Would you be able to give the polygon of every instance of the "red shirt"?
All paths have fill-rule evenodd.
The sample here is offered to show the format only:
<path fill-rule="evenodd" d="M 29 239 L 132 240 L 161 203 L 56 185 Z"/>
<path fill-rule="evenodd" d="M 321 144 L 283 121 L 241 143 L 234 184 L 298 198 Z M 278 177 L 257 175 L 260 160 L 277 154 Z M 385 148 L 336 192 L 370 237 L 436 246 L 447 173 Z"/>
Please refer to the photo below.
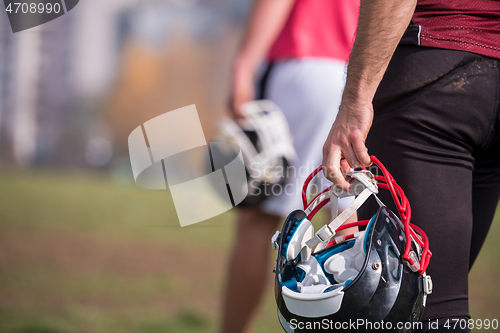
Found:
<path fill-rule="evenodd" d="M 269 52 L 268 60 L 272 61 L 280 59 L 314 57 L 333 58 L 343 60 L 348 60 L 354 40 L 358 20 L 359 8 L 359 0 L 297 0 L 283 29 Z"/>
<path fill-rule="evenodd" d="M 490 0 L 419 0 L 413 18 L 413 23 L 419 27 L 415 33 L 419 33 L 418 44 L 424 46 L 467 51 L 490 57 L 500 58 L 500 1 Z"/>

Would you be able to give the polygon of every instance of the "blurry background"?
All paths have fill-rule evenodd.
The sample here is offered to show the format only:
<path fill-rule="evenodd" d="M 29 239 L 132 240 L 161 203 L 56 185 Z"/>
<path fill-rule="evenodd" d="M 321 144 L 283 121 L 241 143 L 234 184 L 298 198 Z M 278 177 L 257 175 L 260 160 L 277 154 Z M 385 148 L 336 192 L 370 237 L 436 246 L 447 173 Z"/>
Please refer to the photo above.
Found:
<path fill-rule="evenodd" d="M 12 33 L 5 13 L 0 13 L 0 332 L 48 333 L 55 332 L 216 332 L 227 261 L 232 237 L 233 211 L 194 226 L 180 228 L 169 191 L 145 191 L 135 186 L 129 163 L 127 137 L 132 130 L 144 122 L 162 113 L 195 103 L 208 141 L 216 120 L 225 114 L 232 60 L 242 34 L 250 0 L 85 0 L 69 13 L 47 24 L 16 34 Z M 474 319 L 500 319 L 499 257 L 500 223 L 498 214 L 486 244 L 470 276 L 471 311 Z M 256 326 L 255 332 L 281 332 L 274 305 L 270 262 L 269 289 Z"/>

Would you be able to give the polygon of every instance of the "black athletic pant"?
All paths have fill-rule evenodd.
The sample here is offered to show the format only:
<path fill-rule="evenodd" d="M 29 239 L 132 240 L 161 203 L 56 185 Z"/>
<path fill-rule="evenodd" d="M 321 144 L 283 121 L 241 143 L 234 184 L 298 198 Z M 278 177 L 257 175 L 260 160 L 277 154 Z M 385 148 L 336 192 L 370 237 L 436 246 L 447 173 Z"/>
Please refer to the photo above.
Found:
<path fill-rule="evenodd" d="M 411 222 L 421 227 L 428 235 L 433 256 L 427 271 L 434 283 L 434 292 L 428 298 L 423 320 L 442 318 L 441 325 L 449 318 L 468 319 L 468 272 L 479 252 L 490 227 L 500 194 L 500 89 L 499 60 L 481 56 L 469 52 L 410 46 L 399 46 L 374 98 L 374 122 L 367 139 L 369 153 L 378 157 L 402 187 L 411 204 L 412 212 Z M 360 218 L 369 218 L 374 212 L 374 206 L 363 205 Z M 380 195 L 386 204 L 393 202 L 384 189 Z M 442 332 L 453 332 L 444 328 Z"/>

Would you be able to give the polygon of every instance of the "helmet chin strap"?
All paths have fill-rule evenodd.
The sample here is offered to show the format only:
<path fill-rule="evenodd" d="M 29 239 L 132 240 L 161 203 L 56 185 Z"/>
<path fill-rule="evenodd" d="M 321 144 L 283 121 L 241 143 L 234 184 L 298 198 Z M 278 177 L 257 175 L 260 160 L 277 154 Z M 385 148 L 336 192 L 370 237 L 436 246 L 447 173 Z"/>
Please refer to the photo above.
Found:
<path fill-rule="evenodd" d="M 306 241 L 306 245 L 311 249 L 320 243 L 327 244 L 335 234 L 335 230 L 347 221 L 371 195 L 375 195 L 379 205 L 384 206 L 382 202 L 376 196 L 378 189 L 376 182 L 370 171 L 353 171 L 343 175 L 350 181 L 351 187 L 349 191 L 345 191 L 335 187 L 331 186 L 328 190 L 321 193 L 305 208 L 305 212 L 310 221 L 316 212 L 330 201 L 332 221 L 324 226 L 316 232 L 314 237 Z M 338 210 L 338 199 L 350 196 L 357 196 L 355 200 L 342 213 L 337 216 Z"/>

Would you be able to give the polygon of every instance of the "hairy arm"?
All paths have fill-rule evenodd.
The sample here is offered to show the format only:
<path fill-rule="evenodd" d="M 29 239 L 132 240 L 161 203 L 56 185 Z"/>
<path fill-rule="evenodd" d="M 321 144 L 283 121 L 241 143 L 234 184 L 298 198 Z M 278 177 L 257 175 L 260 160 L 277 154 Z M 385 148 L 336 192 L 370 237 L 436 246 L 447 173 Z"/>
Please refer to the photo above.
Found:
<path fill-rule="evenodd" d="M 296 0 L 255 0 L 253 6 L 242 45 L 238 54 L 234 65 L 233 74 L 232 97 L 231 106 L 236 117 L 240 117 L 239 110 L 239 106 L 243 103 L 253 99 L 255 94 L 253 84 L 253 76 L 255 71 L 266 55 L 285 24 Z"/>
<path fill-rule="evenodd" d="M 365 145 L 365 141 L 373 119 L 373 111 L 372 100 L 393 54 L 413 15 L 417 0 L 361 0 L 359 20 L 356 38 L 350 58 L 347 73 L 347 80 L 337 118 L 323 147 L 323 164 L 325 176 L 341 188 L 348 189 L 349 185 L 342 176 L 342 171 L 347 172 L 350 167 L 355 168 L 361 165 L 369 166 L 371 162 Z"/>

